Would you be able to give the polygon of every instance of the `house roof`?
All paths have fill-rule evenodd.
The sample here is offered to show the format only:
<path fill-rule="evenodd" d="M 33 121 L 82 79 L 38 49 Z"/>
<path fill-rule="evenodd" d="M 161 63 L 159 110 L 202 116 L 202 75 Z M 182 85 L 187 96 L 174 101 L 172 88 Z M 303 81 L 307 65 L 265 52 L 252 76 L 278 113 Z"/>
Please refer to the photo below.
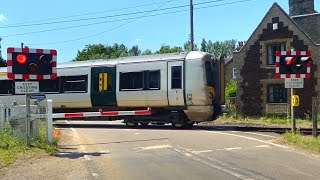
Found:
<path fill-rule="evenodd" d="M 314 44 L 317 45 L 317 43 L 301 28 L 286 12 L 282 9 L 280 5 L 279 5 L 275 2 L 271 7 L 264 17 L 255 30 L 251 35 L 248 40 L 247 43 L 245 43 L 239 51 L 236 51 L 236 53 L 238 53 L 249 46 L 249 44 L 253 44 L 248 42 L 250 42 L 254 41 L 254 35 L 259 32 L 261 26 L 262 26 L 270 21 L 270 17 L 273 17 L 272 14 L 278 14 L 278 16 L 284 16 L 282 17 L 286 18 L 287 22 L 290 23 L 298 29 L 299 29 L 302 34 Z"/>

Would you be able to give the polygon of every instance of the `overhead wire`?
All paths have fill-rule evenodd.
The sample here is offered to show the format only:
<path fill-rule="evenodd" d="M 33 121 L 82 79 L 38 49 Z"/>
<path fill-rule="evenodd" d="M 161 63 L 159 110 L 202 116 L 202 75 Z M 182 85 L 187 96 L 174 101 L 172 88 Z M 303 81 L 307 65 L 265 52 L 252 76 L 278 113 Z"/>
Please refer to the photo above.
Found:
<path fill-rule="evenodd" d="M 109 22 L 121 21 L 132 20 L 127 22 L 107 30 L 94 34 L 91 35 L 78 38 L 64 41 L 54 42 L 44 43 L 30 44 L 33 45 L 40 45 L 57 44 L 66 43 L 80 40 L 89 38 L 100 35 L 113 30 L 121 27 L 140 19 L 148 17 L 160 16 L 161 15 L 172 14 L 184 12 L 189 11 L 189 9 L 185 9 L 187 10 L 182 10 L 169 12 L 161 13 L 150 15 L 148 15 L 155 11 L 149 10 L 146 14 L 142 16 L 129 18 L 117 20 L 94 23 L 69 27 L 60 28 L 45 30 L 41 31 L 24 33 L 12 35 L 2 36 L 3 37 L 16 36 L 30 34 L 44 32 L 57 30 L 73 28 L 91 25 L 101 24 Z M 194 10 L 204 9 L 221 6 L 240 3 L 245 2 L 252 1 L 254 0 L 238 0 L 240 1 L 235 1 L 221 4 L 217 4 L 203 7 L 195 7 Z M 162 7 L 173 0 L 171 0 L 164 2 L 166 3 L 158 7 L 158 9 Z M 213 1 L 207 1 L 202 3 L 200 4 L 206 4 Z M 216 2 L 221 1 L 226 1 L 224 0 L 216 0 Z"/>
<path fill-rule="evenodd" d="M 125 16 L 140 14 L 141 14 L 158 11 L 163 11 L 168 10 L 182 8 L 191 6 L 188 4 L 186 5 L 182 5 L 164 8 L 161 9 L 159 8 L 151 10 L 142 11 L 126 13 L 112 15 L 93 17 L 85 18 L 69 20 L 57 21 L 48 22 L 36 23 L 25 23 L 17 25 L 14 25 L 0 26 L 1 29 L 12 28 L 16 28 L 34 26 L 49 25 L 74 22 L 84 21 L 101 19 L 118 17 Z M 228 0 L 210 0 L 212 1 L 207 1 L 198 3 L 194 3 L 194 6 L 207 4 L 226 1 Z"/>
<path fill-rule="evenodd" d="M 125 10 L 129 9 L 133 9 L 137 8 L 150 6 L 160 4 L 162 4 L 168 1 L 163 1 L 161 2 L 157 2 L 146 4 L 139 5 L 126 7 L 122 8 L 112 9 L 101 11 L 94 12 L 81 14 L 76 15 L 62 16 L 63 17 L 50 18 L 38 20 L 28 21 L 24 21 L 23 23 L 19 23 L 11 24 L 12 25 L 21 25 L 30 23 L 46 21 L 51 20 L 63 19 L 73 17 L 87 16 L 88 15 L 99 14 L 108 12 L 108 13 L 112 12 Z M 174 0 L 177 1 L 179 0 Z"/>

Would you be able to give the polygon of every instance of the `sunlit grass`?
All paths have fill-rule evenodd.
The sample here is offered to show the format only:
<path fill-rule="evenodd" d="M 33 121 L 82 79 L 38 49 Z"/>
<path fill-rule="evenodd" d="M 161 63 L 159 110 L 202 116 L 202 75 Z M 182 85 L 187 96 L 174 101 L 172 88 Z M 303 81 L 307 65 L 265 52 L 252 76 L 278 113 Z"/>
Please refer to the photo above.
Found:
<path fill-rule="evenodd" d="M 311 151 L 316 153 L 320 153 L 320 139 L 318 138 L 314 138 L 311 136 L 306 136 L 299 134 L 285 133 L 287 134 L 284 134 L 283 138 L 287 143 L 298 147 L 303 149 Z"/>
<path fill-rule="evenodd" d="M 58 152 L 57 145 L 59 138 L 61 134 L 59 130 L 54 130 L 54 140 L 52 144 L 47 143 L 46 140 L 46 131 L 44 123 L 40 123 L 40 125 L 39 138 L 35 139 L 32 139 L 31 146 L 32 147 L 28 147 L 26 144 L 26 140 L 24 139 L 20 139 L 14 136 L 13 130 L 7 126 L 6 128 L 0 129 L 0 168 L 5 167 L 12 163 L 16 161 L 16 160 L 19 156 L 28 154 L 37 153 L 45 153 L 54 154 Z"/>

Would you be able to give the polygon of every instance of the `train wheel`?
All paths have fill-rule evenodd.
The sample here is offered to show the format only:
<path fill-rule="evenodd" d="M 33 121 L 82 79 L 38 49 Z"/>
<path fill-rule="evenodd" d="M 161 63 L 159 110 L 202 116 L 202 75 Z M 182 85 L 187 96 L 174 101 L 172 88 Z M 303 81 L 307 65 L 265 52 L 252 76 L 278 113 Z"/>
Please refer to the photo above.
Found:
<path fill-rule="evenodd" d="M 126 126 L 132 128 L 134 128 L 138 126 L 138 123 L 130 122 L 126 122 Z"/>
<path fill-rule="evenodd" d="M 145 128 L 146 127 L 150 124 L 148 123 L 140 123 L 141 126 Z"/>

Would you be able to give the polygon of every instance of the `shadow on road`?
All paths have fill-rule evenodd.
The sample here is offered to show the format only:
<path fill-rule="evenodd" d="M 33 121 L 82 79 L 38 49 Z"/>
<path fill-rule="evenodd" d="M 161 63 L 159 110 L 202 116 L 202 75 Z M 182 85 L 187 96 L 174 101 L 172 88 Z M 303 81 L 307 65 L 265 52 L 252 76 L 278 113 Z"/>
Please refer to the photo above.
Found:
<path fill-rule="evenodd" d="M 108 153 L 93 152 L 89 153 L 73 152 L 60 152 L 62 153 L 57 153 L 59 154 L 55 155 L 56 157 L 65 158 L 72 159 L 85 158 L 86 156 L 90 156 L 95 157 L 100 156 L 104 154 L 110 154 Z"/>
<path fill-rule="evenodd" d="M 70 146 L 83 146 L 81 145 L 87 146 L 101 144 L 107 145 L 110 144 L 114 144 L 129 143 L 143 142 L 156 141 L 164 140 L 168 140 L 170 138 L 159 138 L 155 139 L 143 139 L 133 140 L 117 141 L 102 143 L 86 144 L 81 144 L 67 145 Z M 63 149 L 62 147 L 61 149 Z"/>

